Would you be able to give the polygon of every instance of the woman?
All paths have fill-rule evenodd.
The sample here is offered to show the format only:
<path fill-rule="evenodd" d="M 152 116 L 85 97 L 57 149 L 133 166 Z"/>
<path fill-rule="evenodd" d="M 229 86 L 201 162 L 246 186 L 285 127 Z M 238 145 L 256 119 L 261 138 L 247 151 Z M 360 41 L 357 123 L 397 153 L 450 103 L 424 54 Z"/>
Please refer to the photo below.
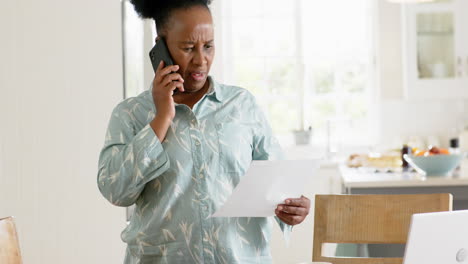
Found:
<path fill-rule="evenodd" d="M 280 149 L 264 116 L 250 93 L 242 88 L 219 84 L 208 75 L 214 56 L 214 31 L 208 0 L 179 0 L 153 1 L 133 0 L 134 7 L 141 17 L 156 19 L 158 39 L 164 39 L 176 66 L 159 65 L 150 91 L 145 91 L 136 97 L 127 99 L 117 105 L 112 114 L 99 162 L 98 185 L 101 192 L 110 202 L 118 206 L 129 206 L 136 203 L 135 212 L 128 226 L 122 233 L 122 240 L 128 244 L 125 263 L 272 263 L 269 248 L 271 221 L 267 218 L 207 218 L 222 205 L 246 171 L 252 160 L 276 159 L 280 154 Z M 290 231 L 292 225 L 302 222 L 309 212 L 310 202 L 306 197 L 287 200 L 276 209 L 277 220 L 284 232 Z"/>

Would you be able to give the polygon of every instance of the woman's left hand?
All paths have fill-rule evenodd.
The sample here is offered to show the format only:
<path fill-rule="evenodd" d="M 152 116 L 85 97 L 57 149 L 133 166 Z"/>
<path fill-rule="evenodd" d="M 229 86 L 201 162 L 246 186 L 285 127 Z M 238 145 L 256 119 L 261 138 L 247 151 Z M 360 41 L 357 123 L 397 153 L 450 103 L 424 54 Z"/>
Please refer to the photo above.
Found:
<path fill-rule="evenodd" d="M 302 196 L 299 198 L 294 198 L 296 199 L 290 198 L 286 199 L 284 204 L 279 204 L 276 209 L 275 213 L 279 219 L 280 219 L 285 223 L 291 225 L 295 225 L 299 224 L 304 221 L 309 212 L 310 208 L 310 201 L 306 196 Z"/>

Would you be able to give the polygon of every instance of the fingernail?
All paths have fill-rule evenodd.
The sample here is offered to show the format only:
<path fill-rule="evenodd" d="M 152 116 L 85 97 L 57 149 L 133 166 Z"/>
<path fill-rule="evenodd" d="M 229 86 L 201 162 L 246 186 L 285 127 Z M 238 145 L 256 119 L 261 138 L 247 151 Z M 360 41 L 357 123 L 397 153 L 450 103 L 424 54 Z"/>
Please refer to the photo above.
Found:
<path fill-rule="evenodd" d="M 290 200 L 286 200 L 285 202 L 286 204 L 290 204 L 291 201 Z"/>
<path fill-rule="evenodd" d="M 278 210 L 281 210 L 279 211 L 283 210 L 283 207 L 282 206 L 278 206 Z"/>

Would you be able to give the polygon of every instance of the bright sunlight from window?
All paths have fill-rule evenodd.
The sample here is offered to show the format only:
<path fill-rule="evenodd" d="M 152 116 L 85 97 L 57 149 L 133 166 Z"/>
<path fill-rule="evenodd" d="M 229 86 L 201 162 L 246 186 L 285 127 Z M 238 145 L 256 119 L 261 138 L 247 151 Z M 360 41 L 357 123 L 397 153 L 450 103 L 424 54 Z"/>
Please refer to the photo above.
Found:
<path fill-rule="evenodd" d="M 275 132 L 279 137 L 283 144 L 289 144 L 293 130 L 303 130 L 311 126 L 313 130 L 313 144 L 323 144 L 331 137 L 344 143 L 369 143 L 373 134 L 372 123 L 372 104 L 375 89 L 373 77 L 372 5 L 370 0 L 355 0 L 351 1 L 335 0 L 320 1 L 300 0 L 283 1 L 279 0 L 237 0 L 227 1 L 229 13 L 223 21 L 225 29 L 232 34 L 225 34 L 225 42 L 232 44 L 228 58 L 232 71 L 226 73 L 227 81 L 245 88 L 251 91 L 265 110 Z"/>

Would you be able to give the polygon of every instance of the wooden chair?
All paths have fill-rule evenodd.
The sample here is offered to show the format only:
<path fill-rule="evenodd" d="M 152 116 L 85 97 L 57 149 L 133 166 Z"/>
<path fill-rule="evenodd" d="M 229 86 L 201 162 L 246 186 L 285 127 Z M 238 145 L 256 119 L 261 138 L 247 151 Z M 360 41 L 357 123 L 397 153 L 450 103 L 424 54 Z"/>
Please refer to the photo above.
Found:
<path fill-rule="evenodd" d="M 21 264 L 22 262 L 17 234 L 13 217 L 8 217 L 6 218 L 1 218 L 0 221 L 0 263 L 5 264 Z"/>
<path fill-rule="evenodd" d="M 416 194 L 414 195 L 315 195 L 315 208 L 313 248 L 313 261 L 321 261 L 336 264 L 402 264 L 402 258 L 360 258 L 328 257 L 322 256 L 322 243 L 384 244 L 406 244 L 411 217 L 415 213 L 446 211 L 452 211 L 452 194 Z"/>

